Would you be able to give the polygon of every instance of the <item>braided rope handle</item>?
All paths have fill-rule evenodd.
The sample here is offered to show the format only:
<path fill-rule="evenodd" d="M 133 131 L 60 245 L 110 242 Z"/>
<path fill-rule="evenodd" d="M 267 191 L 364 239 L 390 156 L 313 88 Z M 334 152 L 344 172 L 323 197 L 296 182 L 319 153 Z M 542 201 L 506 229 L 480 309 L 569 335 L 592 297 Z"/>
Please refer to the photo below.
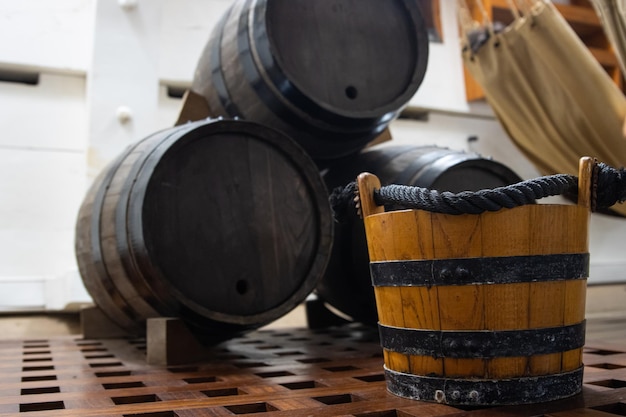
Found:
<path fill-rule="evenodd" d="M 374 191 L 374 199 L 378 205 L 392 204 L 404 208 L 417 209 L 446 214 L 477 214 L 534 203 L 536 199 L 557 195 L 576 192 L 578 181 L 575 176 L 562 174 L 558 174 L 520 182 L 512 185 L 490 189 L 481 190 L 474 192 L 466 191 L 458 193 L 436 191 L 425 188 L 400 185 L 388 185 Z"/>
<path fill-rule="evenodd" d="M 535 203 L 536 199 L 562 194 L 578 197 L 578 204 L 587 207 L 592 211 L 607 208 L 617 203 L 626 202 L 626 172 L 624 168 L 616 169 L 602 163 L 597 163 L 593 158 L 585 157 L 580 159 L 579 170 L 579 177 L 565 174 L 557 174 L 524 181 L 507 186 L 473 192 L 467 191 L 458 193 L 442 192 L 420 187 L 397 185 L 381 186 L 379 179 L 374 175 L 367 173 L 360 174 L 356 183 L 352 183 L 345 187 L 333 191 L 330 200 L 337 221 L 345 214 L 345 202 L 356 197 L 357 207 L 365 216 L 384 212 L 384 205 L 392 205 L 397 208 L 418 209 L 447 214 L 479 214 L 486 211 L 492 211 Z"/>

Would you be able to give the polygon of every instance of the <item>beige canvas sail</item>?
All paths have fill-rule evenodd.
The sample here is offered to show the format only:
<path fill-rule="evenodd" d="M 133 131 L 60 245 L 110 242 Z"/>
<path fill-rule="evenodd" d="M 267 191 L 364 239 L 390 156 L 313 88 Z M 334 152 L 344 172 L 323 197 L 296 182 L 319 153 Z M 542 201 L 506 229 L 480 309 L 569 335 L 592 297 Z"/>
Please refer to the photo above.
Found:
<path fill-rule="evenodd" d="M 469 21 L 466 4 L 461 0 L 460 14 L 463 31 L 463 58 L 468 70 L 484 90 L 486 98 L 502 125 L 516 145 L 544 175 L 561 173 L 577 175 L 579 157 L 589 155 L 615 167 L 622 167 L 626 162 L 626 141 L 622 130 L 626 113 L 626 99 L 575 33 L 552 4 L 545 0 L 525 0 L 519 9 L 510 1 L 515 20 L 501 32 L 494 31 L 492 22 L 486 21 L 479 24 Z M 489 36 L 483 43 L 469 42 L 481 31 Z M 626 216 L 626 207 L 619 205 L 612 208 Z"/>
<path fill-rule="evenodd" d="M 626 73 L 626 0 L 590 0 L 593 6 L 602 23 L 605 32 L 612 46 L 620 64 L 622 73 Z"/>

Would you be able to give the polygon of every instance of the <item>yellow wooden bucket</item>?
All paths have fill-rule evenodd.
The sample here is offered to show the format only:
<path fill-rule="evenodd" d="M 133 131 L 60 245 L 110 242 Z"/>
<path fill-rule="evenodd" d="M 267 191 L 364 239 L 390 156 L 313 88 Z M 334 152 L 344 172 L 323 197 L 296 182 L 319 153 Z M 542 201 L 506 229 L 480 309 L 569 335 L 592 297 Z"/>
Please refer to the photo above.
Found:
<path fill-rule="evenodd" d="M 380 181 L 370 173 L 359 176 L 359 191 L 367 238 L 388 390 L 401 397 L 457 405 L 496 405 L 544 402 L 572 396 L 580 392 L 582 387 L 582 350 L 585 332 L 584 314 L 589 260 L 588 247 L 592 160 L 583 157 L 580 167 L 578 205 L 535 204 L 474 215 L 449 215 L 418 210 L 384 211 L 373 199 L 374 189 L 380 188 Z"/>

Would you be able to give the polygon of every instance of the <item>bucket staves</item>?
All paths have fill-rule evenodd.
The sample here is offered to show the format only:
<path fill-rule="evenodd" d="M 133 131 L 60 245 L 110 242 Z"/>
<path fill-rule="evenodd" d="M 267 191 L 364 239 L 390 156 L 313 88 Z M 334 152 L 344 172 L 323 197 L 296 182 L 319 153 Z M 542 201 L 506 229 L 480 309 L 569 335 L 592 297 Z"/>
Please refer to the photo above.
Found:
<path fill-rule="evenodd" d="M 360 174 L 358 182 L 376 300 L 388 391 L 406 398 L 457 405 L 495 405 L 535 403 L 565 398 L 579 393 L 582 388 L 582 350 L 585 332 L 584 312 L 589 260 L 588 241 L 592 160 L 584 157 L 580 164 L 578 205 L 533 204 L 474 215 L 450 215 L 417 210 L 386 211 L 374 202 L 374 190 L 380 188 L 380 182 L 372 174 Z"/>

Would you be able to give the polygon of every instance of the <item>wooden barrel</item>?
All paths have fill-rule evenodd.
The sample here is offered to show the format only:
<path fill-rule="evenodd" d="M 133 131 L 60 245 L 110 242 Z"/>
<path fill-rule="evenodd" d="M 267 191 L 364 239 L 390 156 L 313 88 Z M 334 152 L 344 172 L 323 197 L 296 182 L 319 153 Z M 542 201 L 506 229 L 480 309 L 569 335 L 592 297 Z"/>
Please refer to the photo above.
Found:
<path fill-rule="evenodd" d="M 534 403 L 554 400 L 580 393 L 582 386 L 582 349 L 584 342 L 585 289 L 589 263 L 588 236 L 590 181 L 585 179 L 578 205 L 529 205 L 476 215 L 447 215 L 418 210 L 385 211 L 373 202 L 373 189 L 381 187 L 374 176 L 362 175 L 359 184 L 363 210 L 377 304 L 387 386 L 390 392 L 403 397 L 459 405 L 494 405 Z"/>
<path fill-rule="evenodd" d="M 424 187 L 444 191 L 458 192 L 467 190 L 471 191 L 508 185 L 521 181 L 520 177 L 505 165 L 477 154 L 460 151 L 434 146 L 386 146 L 367 149 L 354 156 L 340 160 L 330 166 L 324 176 L 328 189 L 343 186 L 355 179 L 360 172 L 369 172 L 377 175 L 383 184 L 400 184 Z M 363 223 L 354 212 L 350 212 L 342 222 L 335 224 L 334 244 L 329 264 L 323 277 L 317 284 L 316 293 L 321 299 L 337 310 L 357 321 L 375 326 L 378 320 L 374 295 L 369 268 L 369 260 Z"/>
<path fill-rule="evenodd" d="M 238 0 L 229 9 L 216 26 L 198 62 L 191 90 L 205 97 L 214 116 L 240 117 L 279 129 L 298 141 L 315 160 L 333 158 L 356 152 L 381 133 L 417 90 L 425 74 L 428 55 L 428 33 L 417 3 L 409 0 L 342 0 L 330 2 L 313 2 L 306 0 Z"/>
<path fill-rule="evenodd" d="M 118 325 L 132 332 L 143 332 L 146 318 L 162 316 L 181 317 L 205 341 L 227 338 L 240 331 L 258 327 L 279 318 L 303 301 L 313 289 L 325 269 L 332 245 L 332 223 L 327 191 L 315 165 L 300 146 L 280 132 L 251 122 L 232 120 L 205 120 L 158 132 L 131 146 L 105 169 L 93 184 L 81 207 L 76 229 L 76 255 L 85 286 L 97 305 Z"/>

